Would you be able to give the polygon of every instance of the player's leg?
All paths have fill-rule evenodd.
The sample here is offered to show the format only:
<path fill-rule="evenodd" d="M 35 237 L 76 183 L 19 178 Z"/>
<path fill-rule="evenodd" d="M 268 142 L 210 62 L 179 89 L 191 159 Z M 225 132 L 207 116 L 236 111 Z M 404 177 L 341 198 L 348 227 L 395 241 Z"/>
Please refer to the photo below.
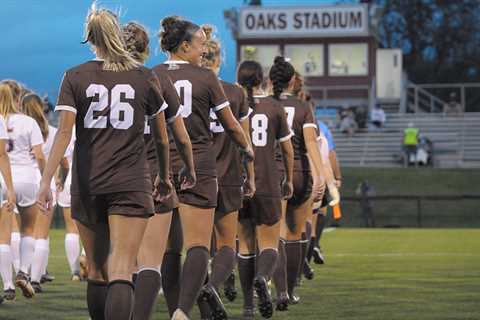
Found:
<path fill-rule="evenodd" d="M 180 203 L 179 210 L 183 234 L 184 246 L 187 253 L 183 266 L 178 307 L 177 311 L 182 312 L 188 316 L 197 298 L 198 294 L 204 283 L 208 271 L 209 251 L 213 228 L 214 214 L 214 208 L 209 208 L 205 209 L 182 203 Z"/>
<path fill-rule="evenodd" d="M 47 214 L 38 214 L 36 219 L 35 226 L 34 234 L 35 242 L 35 247 L 33 259 L 31 269 L 31 282 L 34 289 L 36 293 L 42 292 L 42 288 L 40 284 L 41 279 L 44 274 L 48 261 L 49 247 L 49 243 L 48 239 L 50 227 L 53 216 L 53 208 L 51 208 Z"/>
<path fill-rule="evenodd" d="M 4 296 L 5 300 L 10 301 L 15 300 L 15 289 L 13 281 L 12 266 L 12 257 L 10 244 L 11 238 L 12 222 L 14 213 L 8 210 L 5 205 L 3 205 L 0 212 L 0 275 L 2 279 L 4 290 Z"/>
<path fill-rule="evenodd" d="M 32 263 L 35 247 L 34 230 L 36 218 L 39 213 L 36 205 L 22 206 L 17 205 L 21 221 L 20 230 L 21 235 L 20 252 L 20 270 L 17 274 L 15 282 L 18 287 L 22 290 L 22 294 L 27 298 L 31 298 L 36 294 L 31 284 L 29 278 L 29 271 Z"/>
<path fill-rule="evenodd" d="M 255 277 L 256 263 L 256 248 L 255 227 L 253 223 L 250 219 L 240 219 L 238 223 L 238 237 L 239 241 L 238 258 L 238 265 L 239 277 L 244 299 L 243 306 L 243 315 L 245 319 L 254 319 L 255 310 L 254 305 L 254 295 L 253 282 Z"/>
<path fill-rule="evenodd" d="M 278 259 L 276 267 L 273 276 L 273 278 L 276 289 L 277 294 L 276 309 L 280 311 L 286 311 L 288 308 L 287 278 L 286 269 L 287 258 L 286 255 L 285 247 L 287 236 L 286 213 L 287 201 L 282 201 L 282 216 L 280 224 L 280 238 L 278 246 Z"/>
<path fill-rule="evenodd" d="M 154 305 L 159 291 L 161 287 L 161 281 L 160 270 L 166 247 L 171 222 L 172 212 L 156 214 L 150 218 L 141 244 L 137 260 L 138 271 L 135 284 L 134 317 L 137 320 L 145 320 L 150 319 L 152 314 Z"/>
<path fill-rule="evenodd" d="M 88 276 L 88 272 L 81 272 L 80 257 L 80 240 L 79 231 L 76 224 L 72 218 L 71 209 L 70 207 L 63 207 L 63 215 L 65 223 L 65 238 L 64 242 L 66 255 L 73 281 L 77 281 Z M 85 264 L 84 262 L 84 269 L 88 269 Z"/>
<path fill-rule="evenodd" d="M 180 283 L 182 266 L 181 264 L 182 260 L 183 234 L 178 209 L 173 209 L 172 218 L 168 235 L 167 247 L 163 259 L 161 270 L 161 274 L 162 286 L 170 317 L 171 317 L 177 308 L 178 304 L 180 289 Z"/>
<path fill-rule="evenodd" d="M 11 241 L 10 243 L 12 256 L 12 260 L 13 266 L 15 273 L 18 273 L 20 269 L 20 241 L 21 243 L 20 226 L 19 228 L 20 223 L 19 221 L 20 217 L 18 215 L 14 215 L 13 219 L 12 220 L 12 224 Z"/>
<path fill-rule="evenodd" d="M 320 211 L 317 216 L 316 230 L 316 234 L 315 245 L 313 249 L 313 258 L 315 263 L 318 264 L 323 264 L 325 263 L 325 259 L 322 253 L 320 243 L 324 228 L 325 228 L 327 220 L 327 211 L 328 207 L 326 206 L 322 208 L 321 207 Z"/>

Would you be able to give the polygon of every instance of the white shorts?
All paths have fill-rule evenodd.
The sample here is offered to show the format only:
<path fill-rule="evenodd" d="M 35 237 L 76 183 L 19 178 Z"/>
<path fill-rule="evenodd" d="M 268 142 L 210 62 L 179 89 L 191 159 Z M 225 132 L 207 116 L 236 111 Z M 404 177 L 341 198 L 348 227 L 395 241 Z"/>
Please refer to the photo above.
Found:
<path fill-rule="evenodd" d="M 13 185 L 15 191 L 16 197 L 16 205 L 20 207 L 30 207 L 36 203 L 36 198 L 39 186 L 38 183 L 14 182 Z M 2 187 L 2 204 L 6 201 L 7 197 L 6 192 L 6 188 Z"/>
<path fill-rule="evenodd" d="M 71 184 L 71 170 L 70 170 L 67 176 L 65 181 L 63 190 L 58 194 L 58 205 L 65 208 L 70 208 L 71 206 L 71 196 L 70 192 Z"/>

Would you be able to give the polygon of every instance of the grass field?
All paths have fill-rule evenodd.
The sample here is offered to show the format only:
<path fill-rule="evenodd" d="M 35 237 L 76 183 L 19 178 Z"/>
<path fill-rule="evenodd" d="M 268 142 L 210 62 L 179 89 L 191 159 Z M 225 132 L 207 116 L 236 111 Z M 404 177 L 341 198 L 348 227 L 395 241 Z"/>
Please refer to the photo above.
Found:
<path fill-rule="evenodd" d="M 303 304 L 291 307 L 289 313 L 276 313 L 273 319 L 300 319 L 304 320 L 331 319 L 436 319 L 480 319 L 480 229 L 399 229 L 395 230 L 381 229 L 337 229 L 324 235 L 323 246 L 327 259 L 327 265 L 315 267 L 315 280 L 305 281 L 299 291 Z M 85 283 L 70 283 L 63 245 L 63 231 L 55 230 L 52 234 L 52 252 L 49 269 L 56 277 L 56 281 L 44 287 L 46 292 L 28 301 L 21 297 L 14 303 L 0 305 L 0 320 L 73 320 L 88 319 L 85 307 Z M 241 296 L 233 304 L 226 304 L 232 319 L 238 319 L 241 312 Z M 168 319 L 162 297 L 159 297 L 157 310 L 154 319 Z M 195 311 L 191 319 L 200 318 Z"/>

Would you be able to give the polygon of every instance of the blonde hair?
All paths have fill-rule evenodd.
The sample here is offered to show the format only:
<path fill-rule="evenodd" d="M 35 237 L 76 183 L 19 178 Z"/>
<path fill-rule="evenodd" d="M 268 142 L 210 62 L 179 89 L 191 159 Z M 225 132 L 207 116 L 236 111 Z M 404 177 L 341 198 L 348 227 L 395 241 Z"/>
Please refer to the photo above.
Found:
<path fill-rule="evenodd" d="M 8 85 L 11 91 L 12 96 L 15 103 L 16 104 L 18 105 L 20 101 L 20 99 L 25 89 L 24 88 L 20 83 L 14 80 L 9 79 L 1 81 L 2 84 L 4 84 Z"/>
<path fill-rule="evenodd" d="M 132 70 L 140 65 L 130 54 L 127 50 L 124 43 L 122 30 L 119 23 L 116 15 L 112 12 L 106 9 L 97 9 L 96 2 L 93 3 L 86 19 L 85 30 L 85 42 L 90 42 L 95 48 L 96 53 L 99 58 L 104 59 L 103 69 L 118 72 Z"/>
<path fill-rule="evenodd" d="M 149 39 L 148 34 L 145 28 L 140 24 L 136 22 L 130 22 L 123 26 L 123 35 L 127 50 L 132 56 L 135 60 L 143 64 L 147 60 L 149 56 Z"/>
<path fill-rule="evenodd" d="M 2 115 L 5 119 L 6 120 L 9 114 L 14 113 L 18 113 L 17 107 L 13 97 L 11 88 L 10 87 L 7 83 L 0 83 L 0 115 Z"/>
<path fill-rule="evenodd" d="M 34 119 L 40 127 L 42 135 L 45 141 L 48 137 L 49 131 L 49 126 L 48 121 L 44 113 L 44 106 L 41 98 L 35 94 L 31 93 L 24 96 L 21 102 L 22 112 L 26 115 Z"/>
<path fill-rule="evenodd" d="M 206 49 L 206 53 L 203 58 L 202 62 L 202 66 L 207 68 L 211 68 L 216 65 L 220 65 L 221 61 L 221 45 L 218 39 L 213 36 L 214 31 L 214 27 L 208 24 L 200 26 L 204 32 L 206 36 L 207 40 L 205 44 Z"/>

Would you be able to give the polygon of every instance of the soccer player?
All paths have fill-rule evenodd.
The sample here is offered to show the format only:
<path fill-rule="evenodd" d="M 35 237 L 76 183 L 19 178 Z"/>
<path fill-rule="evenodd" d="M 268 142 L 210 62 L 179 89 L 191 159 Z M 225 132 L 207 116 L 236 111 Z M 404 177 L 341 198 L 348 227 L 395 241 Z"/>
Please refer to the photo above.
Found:
<path fill-rule="evenodd" d="M 238 71 L 238 83 L 244 87 L 247 93 L 249 105 L 254 111 L 250 116 L 250 127 L 252 143 L 254 147 L 255 157 L 254 163 L 256 192 L 252 198 L 245 201 L 239 215 L 239 268 L 240 280 L 244 296 L 244 316 L 252 319 L 254 315 L 253 298 L 253 290 L 257 292 L 259 309 L 262 316 L 269 319 L 273 313 L 273 304 L 267 286 L 267 280 L 273 274 L 278 256 L 278 244 L 280 235 L 281 205 L 281 200 L 291 198 L 293 191 L 293 149 L 290 139 L 293 134 L 288 126 L 286 114 L 280 102 L 274 98 L 265 95 L 260 89 L 264 79 L 261 65 L 253 61 L 245 61 L 240 64 Z M 278 142 L 280 144 L 285 174 L 282 183 L 280 173 L 275 164 L 275 149 Z M 259 256 L 255 259 L 257 241 Z"/>
<path fill-rule="evenodd" d="M 16 205 L 19 215 L 21 223 L 20 228 L 21 237 L 20 248 L 20 268 L 17 274 L 15 282 L 17 286 L 21 289 L 24 296 L 28 298 L 33 297 L 35 293 L 30 283 L 29 276 L 29 272 L 33 258 L 35 245 L 34 232 L 35 221 L 38 213 L 38 209 L 35 205 L 36 196 L 38 189 L 38 183 L 39 169 L 41 173 L 45 165 L 45 159 L 42 148 L 44 142 L 41 130 L 36 121 L 32 118 L 20 113 L 15 103 L 11 99 L 9 103 L 5 103 L 1 105 L 0 113 L 5 119 L 9 138 L 7 150 L 11 162 L 13 183 L 17 201 Z"/>
<path fill-rule="evenodd" d="M 242 163 L 238 149 L 225 133 L 225 129 L 218 123 L 215 113 L 211 113 L 212 121 L 210 127 L 214 135 L 213 148 L 216 154 L 216 160 L 218 180 L 218 188 L 217 207 L 215 211 L 215 237 L 217 250 L 211 266 L 212 271 L 208 282 L 201 290 L 199 299 L 208 302 L 215 319 L 225 319 L 227 315 L 218 294 L 218 287 L 224 283 L 231 274 L 234 268 L 236 259 L 236 246 L 238 215 L 238 211 L 242 206 L 242 194 L 244 190 L 247 198 L 253 196 L 255 189 L 255 185 L 253 169 L 253 162 L 248 167 L 245 189 L 242 188 L 243 184 Z M 252 110 L 249 108 L 244 91 L 239 85 L 221 81 L 222 86 L 229 102 L 232 112 L 241 125 L 249 139 L 249 115 Z M 219 41 L 212 37 L 213 27 L 206 25 L 202 26 L 207 37 L 206 50 L 203 61 L 203 66 L 209 68 L 218 75 L 221 64 L 221 45 Z"/>
<path fill-rule="evenodd" d="M 86 253 L 88 268 L 87 303 L 91 319 L 131 320 L 133 308 L 133 294 L 132 273 L 149 217 L 154 213 L 150 172 L 146 157 L 146 148 L 143 137 L 146 116 L 152 117 L 151 127 L 156 143 L 158 162 L 158 176 L 156 187 L 159 199 L 170 197 L 173 188 L 170 182 L 168 170 L 169 156 L 165 117 L 163 112 L 165 107 L 157 77 L 149 70 L 133 59 L 124 46 L 122 30 L 116 15 L 109 10 L 97 8 L 94 2 L 87 16 L 85 27 L 85 42 L 89 42 L 96 55 L 95 60 L 86 62 L 67 71 L 63 79 L 56 108 L 60 113 L 59 127 L 45 171 L 42 178 L 37 202 L 45 212 L 51 203 L 50 181 L 70 141 L 74 125 L 76 136 L 72 173 L 71 204 L 73 217 L 76 221 Z"/>
<path fill-rule="evenodd" d="M 295 71 L 292 65 L 282 57 L 276 57 L 270 72 L 270 80 L 273 86 L 273 97 L 280 101 L 286 113 L 289 126 L 293 132 L 292 142 L 294 151 L 294 175 L 293 180 L 294 186 L 292 198 L 282 204 L 284 209 L 282 220 L 281 237 L 279 244 L 279 261 L 274 277 L 277 290 L 277 310 L 287 310 L 288 301 L 292 304 L 298 303 L 299 299 L 293 292 L 297 281 L 297 276 L 300 272 L 302 258 L 302 236 L 307 218 L 311 210 L 312 204 L 312 176 L 310 168 L 309 158 L 317 173 L 321 171 L 321 160 L 317 142 L 317 128 L 312 111 L 308 105 L 292 93 L 295 80 Z M 277 153 L 278 168 L 282 171 L 282 155 Z"/>
<path fill-rule="evenodd" d="M 0 275 L 2 279 L 4 290 L 1 300 L 11 301 L 15 300 L 15 290 L 12 279 L 12 256 L 10 243 L 11 241 L 11 235 L 13 215 L 13 210 L 16 203 L 16 197 L 13 183 L 10 163 L 6 145 L 8 144 L 9 138 L 6 125 L 3 116 L 0 116 L 0 171 L 3 178 L 3 182 L 1 186 L 2 192 L 0 195 L 1 199 L 0 222 Z M 0 83 L 0 110 L 11 108 L 14 102 L 10 87 L 5 83 Z M 10 104 L 10 108 L 5 106 Z"/>
<path fill-rule="evenodd" d="M 189 21 L 176 17 L 168 17 L 162 20 L 162 29 L 160 33 L 161 49 L 169 54 L 169 60 L 153 69 L 158 74 L 168 74 L 172 80 L 179 94 L 182 98 L 182 115 L 192 143 L 197 181 L 196 186 L 190 189 L 182 190 L 177 183 L 177 189 L 179 200 L 179 213 L 183 235 L 183 242 L 187 255 L 183 266 L 178 303 L 173 319 L 186 319 L 191 310 L 206 277 L 209 257 L 209 250 L 213 228 L 214 212 L 217 205 L 217 184 L 216 161 L 215 153 L 211 152 L 212 136 L 210 129 L 210 110 L 213 110 L 227 133 L 240 149 L 247 159 L 253 160 L 253 153 L 251 147 L 239 123 L 232 114 L 227 98 L 214 72 L 201 67 L 202 57 L 206 52 L 205 45 L 207 39 L 204 31 L 197 25 Z M 174 154 L 173 159 L 174 173 L 179 169 L 181 164 L 178 155 Z"/>
<path fill-rule="evenodd" d="M 47 215 L 37 215 L 34 230 L 35 246 L 31 269 L 31 283 L 36 293 L 42 292 L 42 288 L 40 284 L 41 278 L 46 272 L 46 268 L 48 263 L 49 249 L 49 238 L 48 238 L 51 221 L 53 216 L 52 211 Z M 55 135 L 57 131 L 55 127 L 49 125 L 48 121 L 44 113 L 44 106 L 41 98 L 35 94 L 31 93 L 26 95 L 22 98 L 21 105 L 21 109 L 24 114 L 34 119 L 40 127 L 44 143 L 42 148 L 46 159 L 50 153 Z M 57 195 L 57 190 L 56 185 L 59 185 L 58 179 L 51 184 L 52 195 Z M 66 158 L 62 158 L 62 166 L 68 166 Z M 53 203 L 56 204 L 56 197 L 54 196 Z M 38 175 L 38 182 L 40 179 L 40 175 Z"/>
<path fill-rule="evenodd" d="M 138 268 L 135 285 L 135 295 L 134 318 L 137 320 L 150 319 L 153 311 L 153 307 L 161 285 L 160 270 L 168 237 L 173 209 L 178 207 L 178 199 L 175 193 L 164 202 L 155 201 L 155 215 L 150 218 L 140 249 L 137 264 Z M 182 118 L 180 116 L 181 108 L 180 101 L 175 88 L 168 75 L 160 73 L 157 75 L 160 81 L 163 97 L 168 107 L 165 111 L 166 119 L 171 131 L 174 142 L 172 147 L 179 149 L 179 154 L 184 162 L 187 180 L 182 182 L 182 189 L 193 187 L 196 179 L 193 160 L 192 146 Z M 149 39 L 145 28 L 136 22 L 129 22 L 123 28 L 124 36 L 127 48 L 130 53 L 139 63 L 144 64 L 149 55 Z M 147 156 L 151 172 L 152 182 L 156 178 L 158 169 L 157 160 L 155 154 L 155 146 L 148 121 L 145 126 L 144 138 L 148 149 Z"/>

